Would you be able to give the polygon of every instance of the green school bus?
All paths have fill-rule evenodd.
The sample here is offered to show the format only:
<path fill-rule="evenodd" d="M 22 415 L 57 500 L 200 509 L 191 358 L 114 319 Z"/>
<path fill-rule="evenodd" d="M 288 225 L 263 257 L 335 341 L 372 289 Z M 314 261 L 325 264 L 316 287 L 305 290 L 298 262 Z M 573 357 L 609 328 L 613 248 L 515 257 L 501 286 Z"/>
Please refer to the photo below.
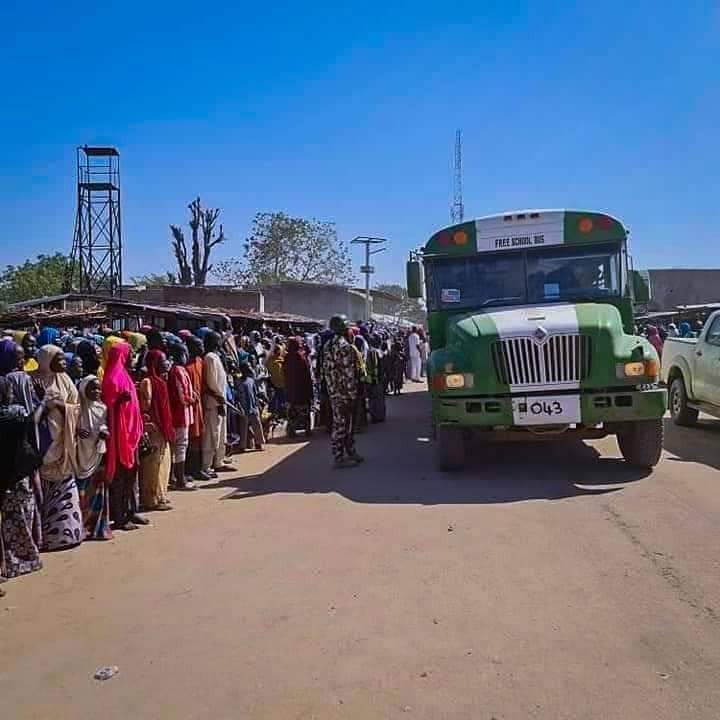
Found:
<path fill-rule="evenodd" d="M 633 333 L 633 302 L 650 299 L 641 274 L 630 269 L 627 244 L 628 232 L 620 221 L 604 213 L 562 210 L 526 210 L 489 216 L 447 227 L 435 233 L 420 252 L 408 261 L 408 292 L 413 297 L 426 297 L 431 348 L 428 372 L 437 460 L 443 471 L 462 468 L 470 442 L 547 440 L 569 434 L 589 439 L 615 434 L 626 462 L 646 469 L 655 465 L 661 456 L 666 395 L 658 385 L 659 359 L 651 343 Z"/>

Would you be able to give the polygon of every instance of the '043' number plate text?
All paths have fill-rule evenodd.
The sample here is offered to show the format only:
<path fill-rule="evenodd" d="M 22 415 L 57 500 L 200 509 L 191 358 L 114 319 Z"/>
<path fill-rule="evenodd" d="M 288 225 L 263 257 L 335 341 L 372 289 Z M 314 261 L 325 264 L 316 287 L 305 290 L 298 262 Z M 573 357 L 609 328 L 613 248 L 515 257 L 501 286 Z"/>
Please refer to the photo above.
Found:
<path fill-rule="evenodd" d="M 513 398 L 513 420 L 515 425 L 539 425 L 581 423 L 581 417 L 580 395 L 559 395 L 555 396 Z"/>

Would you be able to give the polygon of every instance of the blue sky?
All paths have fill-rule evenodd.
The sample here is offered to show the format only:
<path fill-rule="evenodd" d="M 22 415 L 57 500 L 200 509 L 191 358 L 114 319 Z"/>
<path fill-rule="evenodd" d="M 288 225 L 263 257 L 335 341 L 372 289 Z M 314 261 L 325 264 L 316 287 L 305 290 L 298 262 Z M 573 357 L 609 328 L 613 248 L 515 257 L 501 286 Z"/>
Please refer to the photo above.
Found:
<path fill-rule="evenodd" d="M 560 9 L 561 3 L 348 3 L 343 5 L 312 3 L 149 2 L 91 3 L 5 0 L 0 9 L 3 111 L 0 115 L 0 209 L 3 221 L 0 263 L 16 262 L 36 253 L 70 249 L 75 209 L 75 145 L 114 144 L 121 150 L 126 275 L 171 268 L 168 223 L 186 222 L 186 203 L 199 193 L 207 204 L 221 207 L 229 241 L 217 256 L 238 256 L 255 211 L 276 210 L 335 221 L 342 238 L 378 233 L 392 239 L 391 250 L 378 257 L 378 281 L 401 280 L 407 249 L 421 245 L 435 229 L 449 223 L 454 129 L 463 128 L 466 217 L 524 207 L 573 207 L 605 210 L 622 218 L 630 228 L 636 267 L 720 267 L 720 6 L 715 2 L 605 2 Z"/>

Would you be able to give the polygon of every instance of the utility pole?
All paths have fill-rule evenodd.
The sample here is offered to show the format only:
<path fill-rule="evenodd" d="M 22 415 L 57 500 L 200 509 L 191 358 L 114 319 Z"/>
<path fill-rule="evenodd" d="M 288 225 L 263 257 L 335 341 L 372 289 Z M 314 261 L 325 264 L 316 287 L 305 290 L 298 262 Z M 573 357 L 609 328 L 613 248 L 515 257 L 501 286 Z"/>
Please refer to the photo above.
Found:
<path fill-rule="evenodd" d="M 451 208 L 451 221 L 454 223 L 461 223 L 464 218 L 463 186 L 462 167 L 462 132 L 459 128 L 456 133 L 454 160 L 453 185 L 453 204 Z"/>
<path fill-rule="evenodd" d="M 371 245 L 380 245 L 388 242 L 387 238 L 364 236 L 357 236 L 351 242 L 351 244 L 365 244 L 365 263 L 360 268 L 361 273 L 365 274 L 365 320 L 370 322 L 371 316 L 370 283 L 370 275 L 374 273 L 375 268 L 369 264 L 371 256 L 377 254 L 386 250 L 385 246 L 371 251 Z"/>

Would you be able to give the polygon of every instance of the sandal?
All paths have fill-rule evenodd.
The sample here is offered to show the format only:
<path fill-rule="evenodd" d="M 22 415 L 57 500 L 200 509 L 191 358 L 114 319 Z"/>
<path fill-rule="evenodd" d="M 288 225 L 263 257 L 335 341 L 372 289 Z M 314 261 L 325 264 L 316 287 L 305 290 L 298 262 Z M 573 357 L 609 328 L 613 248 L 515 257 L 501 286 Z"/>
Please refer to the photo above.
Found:
<path fill-rule="evenodd" d="M 174 488 L 178 491 L 195 491 L 199 488 L 191 482 L 187 482 L 181 485 L 179 484 Z"/>

